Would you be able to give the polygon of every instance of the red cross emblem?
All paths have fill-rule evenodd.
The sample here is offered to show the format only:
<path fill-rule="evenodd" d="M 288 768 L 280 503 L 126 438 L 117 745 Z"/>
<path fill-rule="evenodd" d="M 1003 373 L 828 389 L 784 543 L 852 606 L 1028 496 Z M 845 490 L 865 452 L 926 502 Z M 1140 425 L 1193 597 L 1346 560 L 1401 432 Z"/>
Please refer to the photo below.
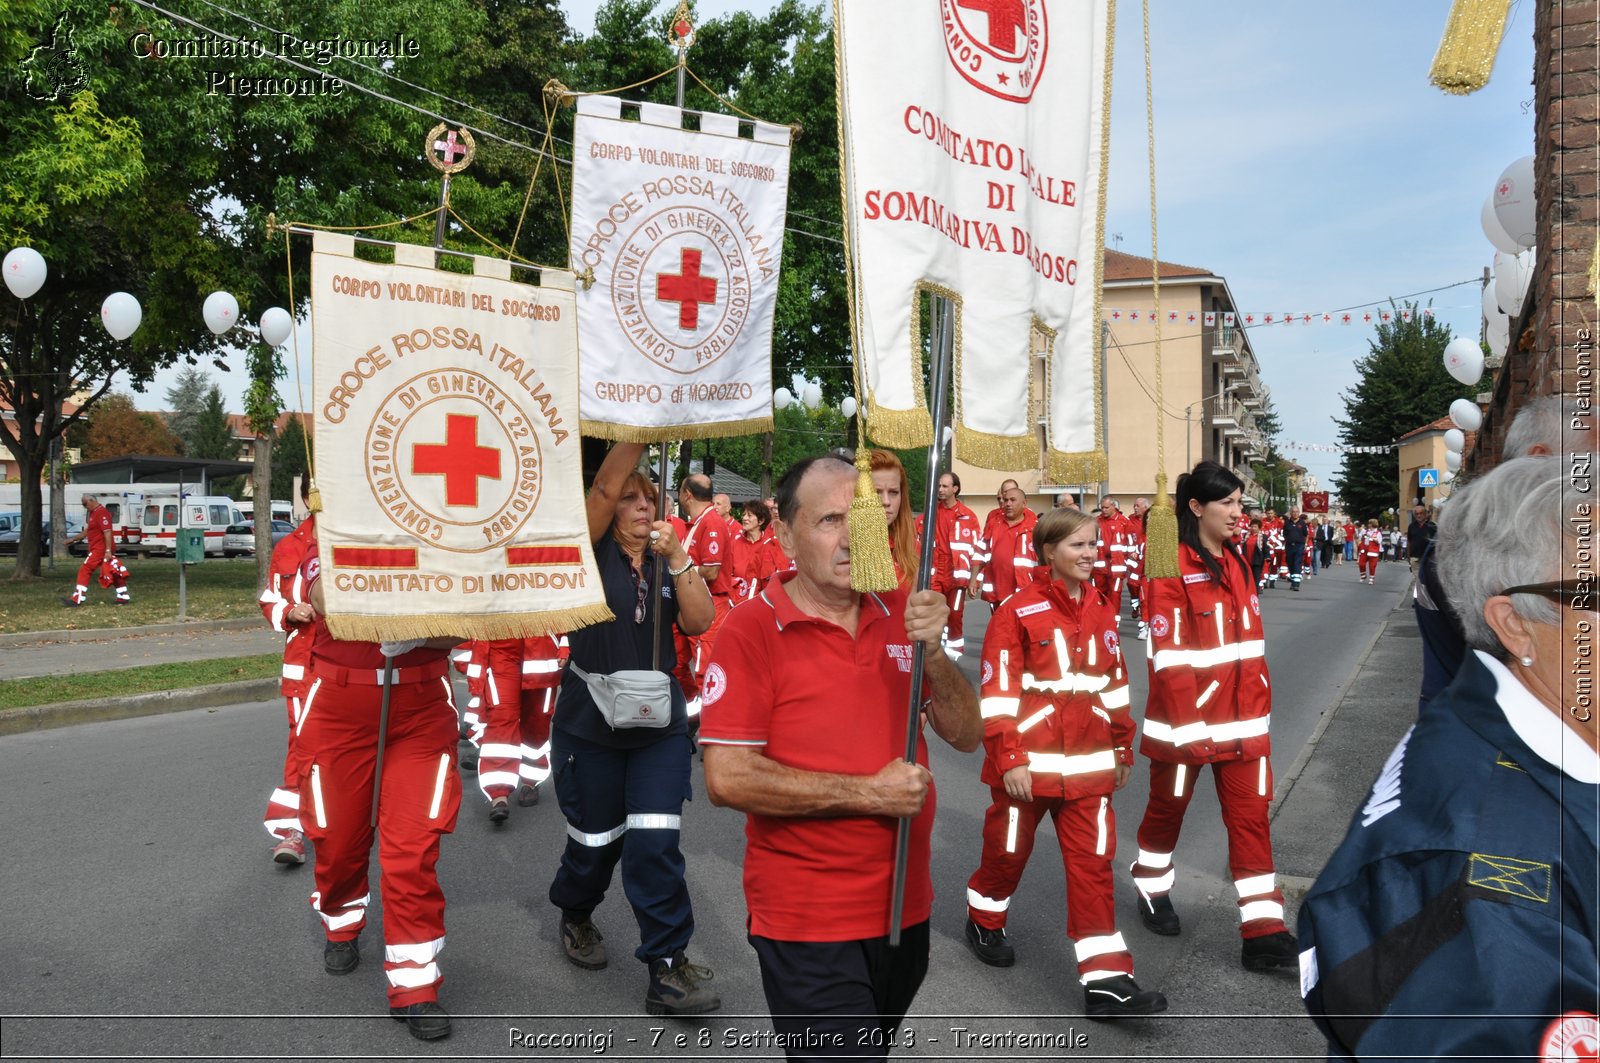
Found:
<path fill-rule="evenodd" d="M 1016 41 L 1017 32 L 1025 27 L 1025 12 L 1022 0 L 957 0 L 957 7 L 980 12 L 987 16 L 989 46 L 1008 55 L 1017 52 Z"/>
<path fill-rule="evenodd" d="M 1497 195 L 1502 198 L 1504 198 L 1510 194 L 1511 187 L 1509 182 L 1501 182 L 1497 188 Z"/>
<path fill-rule="evenodd" d="M 466 129 L 450 129 L 441 121 L 430 131 L 425 142 L 428 146 L 427 158 L 435 168 L 446 174 L 454 174 L 467 168 L 474 158 L 476 149 L 475 140 Z"/>
<path fill-rule="evenodd" d="M 444 444 L 418 444 L 413 447 L 413 473 L 424 475 L 441 475 L 445 477 L 446 505 L 476 507 L 478 503 L 478 480 L 483 477 L 500 479 L 500 450 L 477 444 L 478 417 L 472 415 L 448 414 Z"/>
<path fill-rule="evenodd" d="M 1351 315 L 1347 313 L 1343 314 L 1341 319 L 1344 324 L 1349 324 L 1351 319 Z"/>
<path fill-rule="evenodd" d="M 456 130 L 451 130 L 444 140 L 434 142 L 433 146 L 435 150 L 443 153 L 445 163 L 449 165 L 454 163 L 458 157 L 467 154 L 464 146 L 458 144 L 458 138 Z"/>
<path fill-rule="evenodd" d="M 680 254 L 680 274 L 658 274 L 656 298 L 660 301 L 679 303 L 679 328 L 691 331 L 698 329 L 699 309 L 701 304 L 715 304 L 718 287 L 717 278 L 701 276 L 702 253 L 701 249 L 683 248 Z"/>

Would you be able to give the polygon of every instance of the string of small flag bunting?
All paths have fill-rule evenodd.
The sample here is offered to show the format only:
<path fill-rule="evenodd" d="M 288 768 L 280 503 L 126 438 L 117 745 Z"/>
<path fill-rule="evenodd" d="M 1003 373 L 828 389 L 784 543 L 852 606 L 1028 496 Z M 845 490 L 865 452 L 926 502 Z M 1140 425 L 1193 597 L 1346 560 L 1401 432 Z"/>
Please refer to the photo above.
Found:
<path fill-rule="evenodd" d="M 1216 327 L 1219 323 L 1226 328 L 1279 324 L 1326 325 L 1365 325 L 1390 323 L 1397 319 L 1408 324 L 1414 317 L 1431 320 L 1435 315 L 1432 307 L 1416 309 L 1406 307 L 1398 309 L 1379 309 L 1366 311 L 1266 313 L 1167 311 L 1164 319 L 1169 323 L 1201 324 L 1205 327 Z M 1156 312 L 1149 310 L 1109 308 L 1103 311 L 1103 317 L 1110 322 L 1155 322 Z"/>
<path fill-rule="evenodd" d="M 1399 443 L 1384 445 L 1350 445 L 1307 443 L 1290 441 L 1275 443 L 1277 450 L 1293 450 L 1332 453 L 1376 454 L 1389 452 L 1398 448 Z"/>

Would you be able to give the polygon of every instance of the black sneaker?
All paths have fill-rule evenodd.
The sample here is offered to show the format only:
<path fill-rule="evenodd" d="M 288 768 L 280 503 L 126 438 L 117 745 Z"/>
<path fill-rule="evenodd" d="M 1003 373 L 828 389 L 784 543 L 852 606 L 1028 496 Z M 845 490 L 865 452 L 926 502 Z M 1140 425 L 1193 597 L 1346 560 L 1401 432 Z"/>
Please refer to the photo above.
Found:
<path fill-rule="evenodd" d="M 489 813 L 490 822 L 496 826 L 503 825 L 509 817 L 509 803 L 507 797 L 496 797 L 491 801 Z"/>
<path fill-rule="evenodd" d="M 82 604 L 69 596 L 63 599 L 63 606 L 70 608 L 78 608 Z"/>
<path fill-rule="evenodd" d="M 324 967 L 326 972 L 333 975 L 345 975 L 355 970 L 359 963 L 359 948 L 357 938 L 344 941 L 326 941 L 324 951 Z"/>
<path fill-rule="evenodd" d="M 388 1012 L 395 1021 L 405 1023 L 411 1036 L 420 1040 L 433 1040 L 448 1037 L 451 1031 L 451 1020 L 445 1009 L 435 1001 L 426 1001 L 403 1007 L 391 1007 Z"/>
<path fill-rule="evenodd" d="M 1179 917 L 1168 895 L 1163 894 L 1158 896 L 1146 899 L 1141 895 L 1136 898 L 1136 904 L 1141 921 L 1148 930 L 1164 936 L 1177 936 L 1181 929 Z"/>
<path fill-rule="evenodd" d="M 1296 938 L 1286 930 L 1275 933 L 1247 939 L 1242 942 L 1241 961 L 1246 970 L 1256 971 L 1297 967 L 1299 950 Z"/>
<path fill-rule="evenodd" d="M 1142 990 L 1130 976 L 1119 975 L 1114 977 L 1094 981 L 1085 985 L 1085 1000 L 1086 1018 L 1097 1021 L 1158 1013 L 1167 1010 L 1167 999 L 1157 991 Z"/>
<path fill-rule="evenodd" d="M 517 792 L 517 804 L 522 807 L 529 807 L 537 805 L 539 801 L 539 794 L 537 786 L 533 784 L 522 783 Z"/>
<path fill-rule="evenodd" d="M 713 979 L 714 975 L 710 968 L 687 962 L 683 950 L 678 950 L 671 958 L 654 960 L 649 965 L 650 978 L 645 998 L 645 1008 L 648 1014 L 660 1016 L 682 1016 L 702 1014 L 719 1009 L 721 1005 L 720 996 L 702 984 Z"/>
<path fill-rule="evenodd" d="M 1014 948 L 1008 942 L 1005 929 L 987 929 L 979 926 L 970 918 L 966 921 L 965 932 L 966 942 L 972 952 L 982 962 L 993 967 L 1011 967 L 1015 960 Z"/>
<path fill-rule="evenodd" d="M 570 915 L 563 911 L 559 929 L 562 947 L 569 961 L 576 966 L 588 970 L 600 970 L 607 966 L 608 961 L 601 934 L 588 915 Z"/>

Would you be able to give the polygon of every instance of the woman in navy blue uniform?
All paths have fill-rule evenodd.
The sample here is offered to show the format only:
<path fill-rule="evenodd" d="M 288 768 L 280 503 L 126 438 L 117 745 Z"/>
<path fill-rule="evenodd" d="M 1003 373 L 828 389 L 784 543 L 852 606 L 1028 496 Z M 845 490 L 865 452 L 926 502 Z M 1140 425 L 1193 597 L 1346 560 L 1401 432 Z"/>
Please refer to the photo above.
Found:
<path fill-rule="evenodd" d="M 1574 679 L 1585 670 L 1592 676 L 1600 627 L 1591 563 L 1577 564 L 1594 527 L 1594 489 L 1572 476 L 1567 458 L 1529 457 L 1509 462 L 1455 493 L 1445 513 L 1434 548 L 1442 585 L 1459 611 L 1469 651 L 1452 684 L 1430 702 L 1387 761 L 1369 797 L 1300 909 L 1301 981 L 1308 1008 L 1339 1059 L 1454 1058 L 1594 1059 L 1600 1048 L 1600 912 L 1597 907 L 1600 760 L 1594 688 Z"/>

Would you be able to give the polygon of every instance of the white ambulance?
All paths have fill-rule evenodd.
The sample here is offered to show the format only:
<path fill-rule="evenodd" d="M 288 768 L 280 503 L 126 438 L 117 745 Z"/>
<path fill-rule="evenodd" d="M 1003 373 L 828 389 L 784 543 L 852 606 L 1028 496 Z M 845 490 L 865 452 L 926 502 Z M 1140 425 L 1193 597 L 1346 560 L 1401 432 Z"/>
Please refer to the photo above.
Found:
<path fill-rule="evenodd" d="M 185 495 L 181 504 L 176 496 L 147 496 L 143 502 L 139 541 L 130 548 L 145 554 L 175 555 L 178 528 L 203 529 L 206 554 L 225 555 L 225 531 L 231 525 L 243 522 L 244 518 L 231 498 L 220 496 Z"/>

